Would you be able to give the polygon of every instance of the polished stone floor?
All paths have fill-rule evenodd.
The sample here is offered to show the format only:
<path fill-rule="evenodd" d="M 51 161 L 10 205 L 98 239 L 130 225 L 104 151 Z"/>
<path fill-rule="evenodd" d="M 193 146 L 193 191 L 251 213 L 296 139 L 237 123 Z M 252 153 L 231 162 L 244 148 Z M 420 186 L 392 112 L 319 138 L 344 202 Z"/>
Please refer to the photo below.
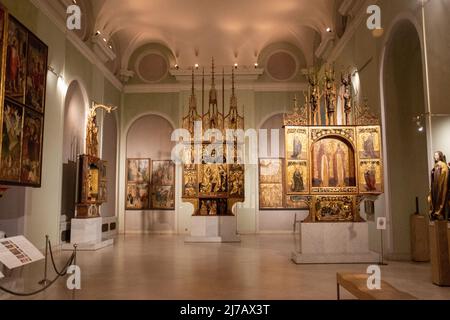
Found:
<path fill-rule="evenodd" d="M 114 246 L 95 252 L 80 252 L 76 263 L 81 267 L 82 288 L 74 294 L 66 288 L 66 278 L 61 279 L 45 292 L 28 299 L 192 299 L 196 300 L 221 299 L 285 299 L 289 300 L 312 299 L 329 300 L 336 299 L 336 271 L 366 272 L 367 265 L 296 265 L 290 261 L 290 256 L 297 243 L 293 235 L 274 235 L 242 236 L 242 242 L 238 244 L 185 244 L 182 236 L 152 236 L 128 235 L 118 237 Z M 389 262 L 388 266 L 382 266 L 382 278 L 401 290 L 408 292 L 421 299 L 450 299 L 450 288 L 441 288 L 431 284 L 431 269 L 429 264 L 419 264 L 404 262 Z M 42 277 L 43 263 L 38 263 L 12 273 L 7 281 L 0 280 L 1 285 L 21 291 L 30 291 L 40 287 L 37 283 Z M 57 260 L 60 265 L 68 258 L 69 252 L 57 253 Z M 14 297 L 0 293 L 0 299 L 9 299 Z M 344 292 L 343 298 L 349 299 L 353 298 Z M 55 277 L 52 271 L 50 278 Z"/>

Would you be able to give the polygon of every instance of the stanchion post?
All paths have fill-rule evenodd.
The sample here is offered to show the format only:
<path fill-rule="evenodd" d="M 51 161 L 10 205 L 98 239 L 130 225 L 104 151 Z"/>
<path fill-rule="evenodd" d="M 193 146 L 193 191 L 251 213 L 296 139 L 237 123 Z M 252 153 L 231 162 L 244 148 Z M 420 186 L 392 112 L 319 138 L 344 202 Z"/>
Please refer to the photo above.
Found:
<path fill-rule="evenodd" d="M 44 276 L 43 280 L 39 281 L 39 284 L 45 286 L 47 285 L 49 281 L 48 281 L 47 277 L 48 267 L 48 251 L 49 237 L 48 235 L 44 236 L 46 237 L 45 256 L 44 269 Z"/>

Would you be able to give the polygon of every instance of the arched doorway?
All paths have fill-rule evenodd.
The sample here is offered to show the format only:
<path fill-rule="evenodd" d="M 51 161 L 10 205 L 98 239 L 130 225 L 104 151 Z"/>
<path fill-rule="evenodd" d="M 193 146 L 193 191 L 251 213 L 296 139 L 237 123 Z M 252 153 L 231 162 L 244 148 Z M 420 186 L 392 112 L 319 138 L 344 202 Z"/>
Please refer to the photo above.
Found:
<path fill-rule="evenodd" d="M 410 215 L 415 212 L 415 198 L 419 196 L 421 213 L 426 212 L 426 196 L 428 192 L 428 166 L 426 129 L 420 132 L 413 118 L 426 112 L 424 92 L 422 49 L 418 31 L 412 22 L 408 20 L 403 20 L 396 23 L 392 30 L 385 48 L 381 80 L 384 109 L 384 121 L 386 140 L 386 158 L 387 172 L 386 182 L 387 211 L 390 218 L 390 250 L 394 258 L 407 259 L 410 255 Z"/>
<path fill-rule="evenodd" d="M 75 217 L 76 178 L 77 174 L 76 169 L 77 156 L 83 153 L 85 148 L 85 133 L 86 117 L 88 105 L 88 98 L 85 89 L 79 81 L 75 80 L 70 83 L 67 91 L 64 106 L 63 152 L 63 166 L 61 210 L 60 230 L 61 242 L 65 242 L 69 240 L 70 230 L 69 226 L 71 219 Z"/>
<path fill-rule="evenodd" d="M 126 141 L 126 159 L 133 159 L 170 160 L 172 150 L 175 144 L 171 140 L 171 136 L 174 129 L 173 125 L 163 116 L 153 114 L 149 114 L 141 117 L 134 121 L 128 129 Z M 150 233 L 176 233 L 177 225 L 175 211 L 151 210 L 126 210 L 124 228 L 125 233 L 137 233 L 141 234 Z"/>

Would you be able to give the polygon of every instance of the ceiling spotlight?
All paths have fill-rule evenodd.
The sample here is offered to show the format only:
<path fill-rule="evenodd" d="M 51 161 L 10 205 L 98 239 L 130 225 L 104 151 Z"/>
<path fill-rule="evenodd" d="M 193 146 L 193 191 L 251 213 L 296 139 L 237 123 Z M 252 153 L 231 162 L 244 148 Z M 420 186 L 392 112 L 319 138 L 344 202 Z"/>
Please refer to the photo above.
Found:
<path fill-rule="evenodd" d="M 111 44 L 110 46 L 109 44 L 109 48 L 112 50 L 113 49 Z"/>
<path fill-rule="evenodd" d="M 103 38 L 103 41 L 106 42 L 107 42 L 106 38 Z"/>
<path fill-rule="evenodd" d="M 255 62 L 254 65 L 256 69 L 258 66 L 258 62 Z"/>
<path fill-rule="evenodd" d="M 97 36 L 101 34 L 101 32 L 97 30 L 95 34 Z"/>
<path fill-rule="evenodd" d="M 199 64 L 197 62 L 195 65 L 195 69 L 198 69 L 199 68 Z"/>
<path fill-rule="evenodd" d="M 239 68 L 238 67 L 238 63 L 235 63 L 234 66 L 235 69 Z"/>
<path fill-rule="evenodd" d="M 326 30 L 326 32 L 331 33 L 332 31 L 332 30 L 329 26 Z"/>
<path fill-rule="evenodd" d="M 178 70 L 179 69 L 179 65 L 177 64 L 175 64 L 174 67 Z"/>

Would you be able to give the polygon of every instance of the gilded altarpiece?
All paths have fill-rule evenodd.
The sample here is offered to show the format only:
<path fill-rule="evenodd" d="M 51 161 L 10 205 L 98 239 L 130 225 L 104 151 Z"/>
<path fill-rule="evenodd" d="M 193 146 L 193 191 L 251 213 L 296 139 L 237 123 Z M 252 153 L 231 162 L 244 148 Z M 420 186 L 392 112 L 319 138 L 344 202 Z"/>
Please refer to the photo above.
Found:
<path fill-rule="evenodd" d="M 309 92 L 310 98 L 306 100 L 305 106 L 300 108 L 295 99 L 294 112 L 284 116 L 285 132 L 285 144 L 284 181 L 286 194 L 293 196 L 307 204 L 311 213 L 306 221 L 315 222 L 357 222 L 362 221 L 359 212 L 359 206 L 366 196 L 376 196 L 383 193 L 383 175 L 382 142 L 381 129 L 378 118 L 374 116 L 367 106 L 359 107 L 352 101 L 352 97 L 346 96 L 343 100 L 347 105 L 340 124 L 334 112 L 336 111 L 334 86 L 328 86 L 328 91 L 324 90 L 326 94 L 330 95 L 323 105 L 313 94 L 318 90 L 312 86 L 316 82 L 311 82 Z M 316 117 L 310 117 L 314 113 L 321 114 L 321 108 L 327 119 L 325 125 L 317 125 Z M 330 69 L 328 75 L 335 74 Z M 341 79 L 350 79 L 342 75 Z M 331 76 L 326 79 L 335 79 Z"/>
<path fill-rule="evenodd" d="M 206 111 L 202 104 L 202 115 L 197 112 L 197 101 L 194 88 L 194 74 L 192 70 L 192 90 L 189 102 L 189 111 L 183 119 L 183 128 L 189 132 L 191 138 L 184 140 L 183 171 L 183 182 L 182 195 L 183 201 L 191 203 L 194 207 L 194 215 L 203 216 L 222 216 L 233 215 L 232 208 L 236 203 L 245 201 L 245 166 L 242 158 L 244 143 L 233 133 L 244 130 L 244 118 L 239 114 L 237 100 L 235 92 L 234 69 L 232 73 L 232 91 L 230 101 L 229 113 L 225 115 L 225 102 L 222 94 L 222 112 L 219 111 L 219 95 L 215 87 L 214 66 L 213 61 L 211 88 L 209 92 L 209 104 Z M 196 128 L 200 132 L 199 139 L 195 134 Z M 224 92 L 224 76 L 222 82 L 222 93 Z M 204 95 L 204 86 L 201 93 Z"/>

